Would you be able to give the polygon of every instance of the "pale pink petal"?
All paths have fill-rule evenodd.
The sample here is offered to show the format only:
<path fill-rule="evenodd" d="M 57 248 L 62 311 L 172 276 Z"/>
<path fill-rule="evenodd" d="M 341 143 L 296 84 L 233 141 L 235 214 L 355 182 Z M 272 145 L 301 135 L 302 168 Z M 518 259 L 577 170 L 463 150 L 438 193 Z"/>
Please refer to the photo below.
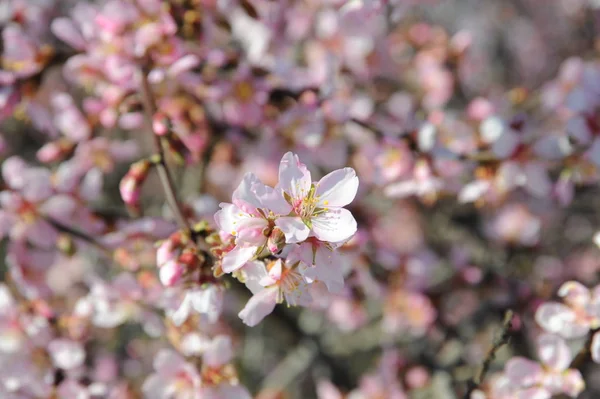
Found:
<path fill-rule="evenodd" d="M 280 190 L 276 190 L 259 182 L 254 184 L 252 188 L 258 197 L 261 207 L 267 211 L 271 211 L 277 215 L 286 215 L 290 213 L 292 209 L 292 207 L 284 198 Z"/>
<path fill-rule="evenodd" d="M 281 259 L 278 259 L 275 263 L 268 271 L 268 278 L 273 280 L 271 281 L 278 281 L 281 279 L 283 270 L 283 263 Z M 261 284 L 265 286 L 269 284 L 269 283 L 265 281 L 261 281 Z"/>
<path fill-rule="evenodd" d="M 267 242 L 267 236 L 263 233 L 268 227 L 268 221 L 265 219 L 257 217 L 253 218 L 247 218 L 239 222 L 235 241 L 236 245 L 245 247 L 250 246 L 261 247 Z"/>
<path fill-rule="evenodd" d="M 590 328 L 586 325 L 578 324 L 576 315 L 571 308 L 563 304 L 557 303 L 543 303 L 537 310 L 535 316 L 536 322 L 547 332 L 559 334 L 566 338 L 572 338 L 581 337 L 587 334 Z"/>
<path fill-rule="evenodd" d="M 344 168 L 332 172 L 323 177 L 316 185 L 316 191 L 317 207 L 342 207 L 347 205 L 353 201 L 358 190 L 359 180 L 353 168 Z"/>
<path fill-rule="evenodd" d="M 343 399 L 342 394 L 331 382 L 324 380 L 318 382 L 317 387 L 317 395 L 318 399 Z"/>
<path fill-rule="evenodd" d="M 289 151 L 282 158 L 279 168 L 279 181 L 278 186 L 293 199 L 297 200 L 305 198 L 309 192 L 312 184 L 311 175 L 306 166 L 300 162 L 298 156 Z"/>
<path fill-rule="evenodd" d="M 233 204 L 225 203 L 220 204 L 221 209 L 215 214 L 214 218 L 217 225 L 221 230 L 231 235 L 235 235 L 234 233 L 238 231 L 240 220 L 246 219 L 251 216 L 249 215 Z"/>
<path fill-rule="evenodd" d="M 22 193 L 25 199 L 32 202 L 38 202 L 44 200 L 52 195 L 52 186 L 51 173 L 47 169 L 39 168 L 32 168 L 27 171 L 26 175 L 26 183 L 22 189 Z"/>
<path fill-rule="evenodd" d="M 298 243 L 306 240 L 310 232 L 310 230 L 302 220 L 298 217 L 281 217 L 275 220 L 275 225 L 279 227 L 284 234 L 285 235 L 286 243 Z"/>
<path fill-rule="evenodd" d="M 469 183 L 464 186 L 463 187 L 458 195 L 459 202 L 464 203 L 474 202 L 480 198 L 488 192 L 491 187 L 491 182 L 487 180 L 476 180 Z"/>
<path fill-rule="evenodd" d="M 261 203 L 253 187 L 258 184 L 262 184 L 258 178 L 252 173 L 247 173 L 242 180 L 239 185 L 233 193 L 232 198 L 233 203 L 245 212 L 251 214 L 255 213 L 256 208 L 261 208 Z"/>
<path fill-rule="evenodd" d="M 155 357 L 153 362 L 153 366 L 156 371 L 169 373 L 173 373 L 182 366 L 185 362 L 184 358 L 176 352 L 172 350 L 166 349 L 161 349 L 159 353 Z"/>
<path fill-rule="evenodd" d="M 264 287 L 261 283 L 267 282 L 266 286 L 271 285 L 276 283 L 276 281 L 271 279 L 269 275 L 265 266 L 264 262 L 260 261 L 252 261 L 245 264 L 242 270 L 244 278 L 244 282 L 247 288 L 254 294 L 260 292 Z"/>
<path fill-rule="evenodd" d="M 206 315 L 210 323 L 215 323 L 221 313 L 223 305 L 223 290 L 219 287 L 215 285 L 211 285 L 205 288 L 198 289 L 187 295 L 191 295 L 192 306 L 196 312 Z"/>
<path fill-rule="evenodd" d="M 304 275 L 308 282 L 311 283 L 315 281 L 319 281 L 323 282 L 331 293 L 338 293 L 344 288 L 344 280 L 342 271 L 332 265 L 321 265 L 319 264 L 305 270 Z"/>
<path fill-rule="evenodd" d="M 176 311 L 171 314 L 171 318 L 176 326 L 182 325 L 187 319 L 192 309 L 192 299 L 189 294 L 186 294 L 183 299 Z"/>
<path fill-rule="evenodd" d="M 39 218 L 37 221 L 30 225 L 26 226 L 26 235 L 29 241 L 33 244 L 39 247 L 48 249 L 54 246 L 58 237 L 58 233 L 55 228 L 46 221 Z"/>
<path fill-rule="evenodd" d="M 538 355 L 542 363 L 553 370 L 561 372 L 567 369 L 572 358 L 571 353 L 564 339 L 556 335 L 550 334 L 543 334 L 537 339 L 538 351 Z"/>
<path fill-rule="evenodd" d="M 230 273 L 240 268 L 254 257 L 258 248 L 256 247 L 236 247 L 225 255 L 222 260 L 222 270 L 226 273 Z"/>
<path fill-rule="evenodd" d="M 543 370 L 540 364 L 534 361 L 521 357 L 514 357 L 507 362 L 505 368 L 505 373 L 508 379 L 514 384 L 518 386 L 524 386 L 524 387 L 533 385 L 541 381 L 543 376 Z"/>
<path fill-rule="evenodd" d="M 312 231 L 315 237 L 322 241 L 331 242 L 340 242 L 346 240 L 354 235 L 357 229 L 357 225 L 356 221 L 352 215 L 348 210 L 341 208 L 337 209 L 334 209 L 312 218 Z"/>
<path fill-rule="evenodd" d="M 72 21 L 69 19 L 64 17 L 60 17 L 53 20 L 50 27 L 53 34 L 57 36 L 60 39 L 67 43 L 72 47 L 77 50 L 84 50 L 86 46 L 86 43 L 83 37 Z"/>
<path fill-rule="evenodd" d="M 578 306 L 582 307 L 588 304 L 591 299 L 591 295 L 589 289 L 582 284 L 576 281 L 568 281 L 561 285 L 558 291 L 558 296 L 562 297 L 564 302 L 572 306 Z"/>
<path fill-rule="evenodd" d="M 515 394 L 515 399 L 550 399 L 552 396 L 550 392 L 543 388 L 534 387 L 521 390 Z"/>
<path fill-rule="evenodd" d="M 219 367 L 224 365 L 228 363 L 232 360 L 234 354 L 230 337 L 223 335 L 219 335 L 213 339 L 203 355 L 203 362 L 210 367 Z"/>
<path fill-rule="evenodd" d="M 85 359 L 85 352 L 82 345 L 80 343 L 66 339 L 55 339 L 47 346 L 54 365 L 58 368 L 69 370 L 73 369 L 82 365 Z"/>
<path fill-rule="evenodd" d="M 180 58 L 171 65 L 168 69 L 168 73 L 170 76 L 175 77 L 180 74 L 184 72 L 188 71 L 194 68 L 200 64 L 200 59 L 196 55 L 192 54 L 188 54 Z"/>
<path fill-rule="evenodd" d="M 248 302 L 244 308 L 238 315 L 246 325 L 251 327 L 255 326 L 274 310 L 276 303 L 279 289 L 276 286 L 271 288 L 267 288 L 252 297 Z"/>
<path fill-rule="evenodd" d="M 548 175 L 547 168 L 540 162 L 531 161 L 526 164 L 523 169 L 526 177 L 526 190 L 532 194 L 541 197 L 547 196 L 550 192 L 552 188 L 552 183 Z"/>
<path fill-rule="evenodd" d="M 570 369 L 563 372 L 562 377 L 562 383 L 561 392 L 566 394 L 575 399 L 585 388 L 585 382 L 580 371 L 575 369 Z"/>

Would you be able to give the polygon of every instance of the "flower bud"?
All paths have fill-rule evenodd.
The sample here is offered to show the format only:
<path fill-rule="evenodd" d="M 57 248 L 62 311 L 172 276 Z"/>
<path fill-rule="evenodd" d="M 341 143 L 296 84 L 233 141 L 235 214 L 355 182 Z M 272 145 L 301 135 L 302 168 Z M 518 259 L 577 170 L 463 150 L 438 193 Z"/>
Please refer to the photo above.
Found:
<path fill-rule="evenodd" d="M 174 249 L 173 241 L 170 239 L 165 239 L 160 245 L 157 250 L 156 254 L 156 258 L 157 266 L 160 267 L 176 257 L 176 253 Z"/>
<path fill-rule="evenodd" d="M 141 186 L 147 177 L 152 164 L 149 160 L 143 159 L 131 165 L 129 170 L 120 183 L 119 187 L 121 196 L 126 205 L 135 209 L 137 209 L 139 205 L 139 199 L 141 191 Z"/>
<path fill-rule="evenodd" d="M 159 277 L 161 282 L 164 286 L 169 287 L 176 285 L 181 279 L 187 270 L 187 266 L 173 259 L 164 264 L 159 270 Z"/>
<path fill-rule="evenodd" d="M 152 127 L 155 134 L 159 136 L 165 136 L 169 131 L 169 121 L 166 115 L 159 111 L 153 116 L 152 121 Z"/>
<path fill-rule="evenodd" d="M 284 248 L 285 244 L 285 236 L 283 232 L 279 227 L 275 227 L 272 231 L 267 240 L 267 247 L 270 252 L 274 255 L 279 253 Z"/>
<path fill-rule="evenodd" d="M 74 143 L 69 140 L 65 139 L 61 139 L 59 140 L 47 143 L 43 146 L 37 151 L 36 156 L 40 161 L 46 163 L 59 161 L 63 159 L 72 151 L 74 147 Z"/>

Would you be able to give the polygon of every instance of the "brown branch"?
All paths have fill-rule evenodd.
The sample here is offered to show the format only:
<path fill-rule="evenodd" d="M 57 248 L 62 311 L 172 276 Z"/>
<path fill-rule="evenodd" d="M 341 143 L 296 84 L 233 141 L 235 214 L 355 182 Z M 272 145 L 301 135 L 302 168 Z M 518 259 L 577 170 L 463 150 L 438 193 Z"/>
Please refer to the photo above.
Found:
<path fill-rule="evenodd" d="M 500 334 L 494 341 L 492 346 L 489 350 L 481 366 L 473 378 L 469 380 L 467 384 L 468 386 L 467 390 L 464 396 L 464 399 L 469 399 L 474 390 L 478 388 L 482 384 L 489 369 L 496 356 L 498 350 L 509 342 L 511 333 L 513 314 L 512 310 L 507 310 L 504 317 Z"/>
<path fill-rule="evenodd" d="M 46 216 L 44 219 L 57 230 L 62 233 L 64 233 L 74 238 L 79 239 L 85 242 L 95 248 L 101 252 L 109 258 L 112 258 L 113 252 L 93 237 L 83 232 L 61 223 L 57 221 L 52 218 Z"/>
<path fill-rule="evenodd" d="M 141 92 L 142 100 L 146 116 L 148 127 L 153 137 L 155 156 L 157 158 L 156 167 L 167 201 L 181 229 L 183 229 L 188 235 L 192 236 L 193 232 L 191 227 L 184 215 L 180 204 L 177 198 L 174 188 L 173 180 L 165 159 L 165 154 L 162 142 L 160 137 L 154 133 L 152 126 L 152 119 L 157 110 L 156 103 L 148 80 L 146 71 L 141 70 Z"/>

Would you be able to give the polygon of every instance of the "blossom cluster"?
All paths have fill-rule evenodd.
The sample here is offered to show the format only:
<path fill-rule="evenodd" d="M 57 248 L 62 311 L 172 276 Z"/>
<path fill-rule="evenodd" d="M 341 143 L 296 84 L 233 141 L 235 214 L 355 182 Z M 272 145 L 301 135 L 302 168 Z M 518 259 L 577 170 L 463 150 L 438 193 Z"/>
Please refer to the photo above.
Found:
<path fill-rule="evenodd" d="M 509 399 L 592 396 L 600 389 L 595 373 L 600 362 L 600 265 L 596 195 L 600 177 L 600 62 L 597 0 L 534 1 L 294 0 L 2 0 L 0 6 L 0 398 L 164 399 L 297 398 L 436 398 Z M 500 314 L 515 313 L 509 325 L 498 326 Z"/>
<path fill-rule="evenodd" d="M 224 273 L 235 273 L 254 294 L 239 315 L 246 324 L 254 326 L 274 309 L 276 303 L 286 302 L 290 305 L 308 306 L 313 299 L 318 300 L 318 291 L 311 295 L 311 291 L 320 289 L 319 285 L 324 284 L 331 293 L 339 292 L 344 285 L 343 274 L 335 250 L 353 236 L 357 229 L 357 224 L 351 213 L 343 207 L 352 202 L 357 193 L 359 180 L 352 168 L 339 169 L 328 174 L 317 182 L 312 182 L 311 173 L 295 154 L 288 152 L 283 156 L 279 168 L 279 181 L 274 188 L 265 185 L 252 173 L 247 174 L 233 194 L 233 203 L 221 203 L 215 218 L 225 245 L 220 262 L 220 267 Z"/>

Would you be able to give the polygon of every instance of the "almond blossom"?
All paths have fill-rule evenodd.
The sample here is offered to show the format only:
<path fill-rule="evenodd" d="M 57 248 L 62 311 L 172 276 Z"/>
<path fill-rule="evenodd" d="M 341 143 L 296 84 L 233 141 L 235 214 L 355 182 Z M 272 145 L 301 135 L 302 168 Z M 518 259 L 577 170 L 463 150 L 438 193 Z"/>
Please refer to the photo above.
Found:
<path fill-rule="evenodd" d="M 311 173 L 304 164 L 300 162 L 297 155 L 289 152 L 282 157 L 279 169 L 279 182 L 277 187 L 282 191 L 286 200 L 292 207 L 293 215 L 280 218 L 276 223 L 285 234 L 287 242 L 302 242 L 311 235 L 322 241 L 336 243 L 345 241 L 354 235 L 357 229 L 356 221 L 350 212 L 343 207 L 351 203 L 355 198 L 358 188 L 359 180 L 353 168 L 339 169 L 326 175 L 318 182 L 314 183 L 311 178 Z"/>
<path fill-rule="evenodd" d="M 221 210 L 215 214 L 215 221 L 222 231 L 234 239 L 235 247 L 224 255 L 222 261 L 222 268 L 224 272 L 229 273 L 238 269 L 253 258 L 259 255 L 266 249 L 268 239 L 276 225 L 281 228 L 279 220 L 281 216 L 289 213 L 292 208 L 285 200 L 281 192 L 265 185 L 253 174 L 248 173 L 233 194 L 233 204 L 220 203 Z"/>
<path fill-rule="evenodd" d="M 583 390 L 585 386 L 581 373 L 575 369 L 570 369 L 569 365 L 572 359 L 572 354 L 564 340 L 556 335 L 544 334 L 537 338 L 537 352 L 540 359 L 540 363 L 521 357 L 514 357 L 507 362 L 504 371 L 504 376 L 498 380 L 492 389 L 492 398 L 514 397 L 519 399 L 524 398 L 549 399 L 554 395 L 565 394 L 573 398 L 577 397 Z"/>
<path fill-rule="evenodd" d="M 242 270 L 246 286 L 252 291 L 253 295 L 239 315 L 246 325 L 255 326 L 266 316 L 271 313 L 278 303 L 282 303 L 284 299 L 291 306 L 301 305 L 306 306 L 313 300 L 308 290 L 308 286 L 298 262 L 292 263 L 288 260 L 285 264 L 280 258 L 266 265 L 262 262 L 258 261 L 248 263 Z"/>

